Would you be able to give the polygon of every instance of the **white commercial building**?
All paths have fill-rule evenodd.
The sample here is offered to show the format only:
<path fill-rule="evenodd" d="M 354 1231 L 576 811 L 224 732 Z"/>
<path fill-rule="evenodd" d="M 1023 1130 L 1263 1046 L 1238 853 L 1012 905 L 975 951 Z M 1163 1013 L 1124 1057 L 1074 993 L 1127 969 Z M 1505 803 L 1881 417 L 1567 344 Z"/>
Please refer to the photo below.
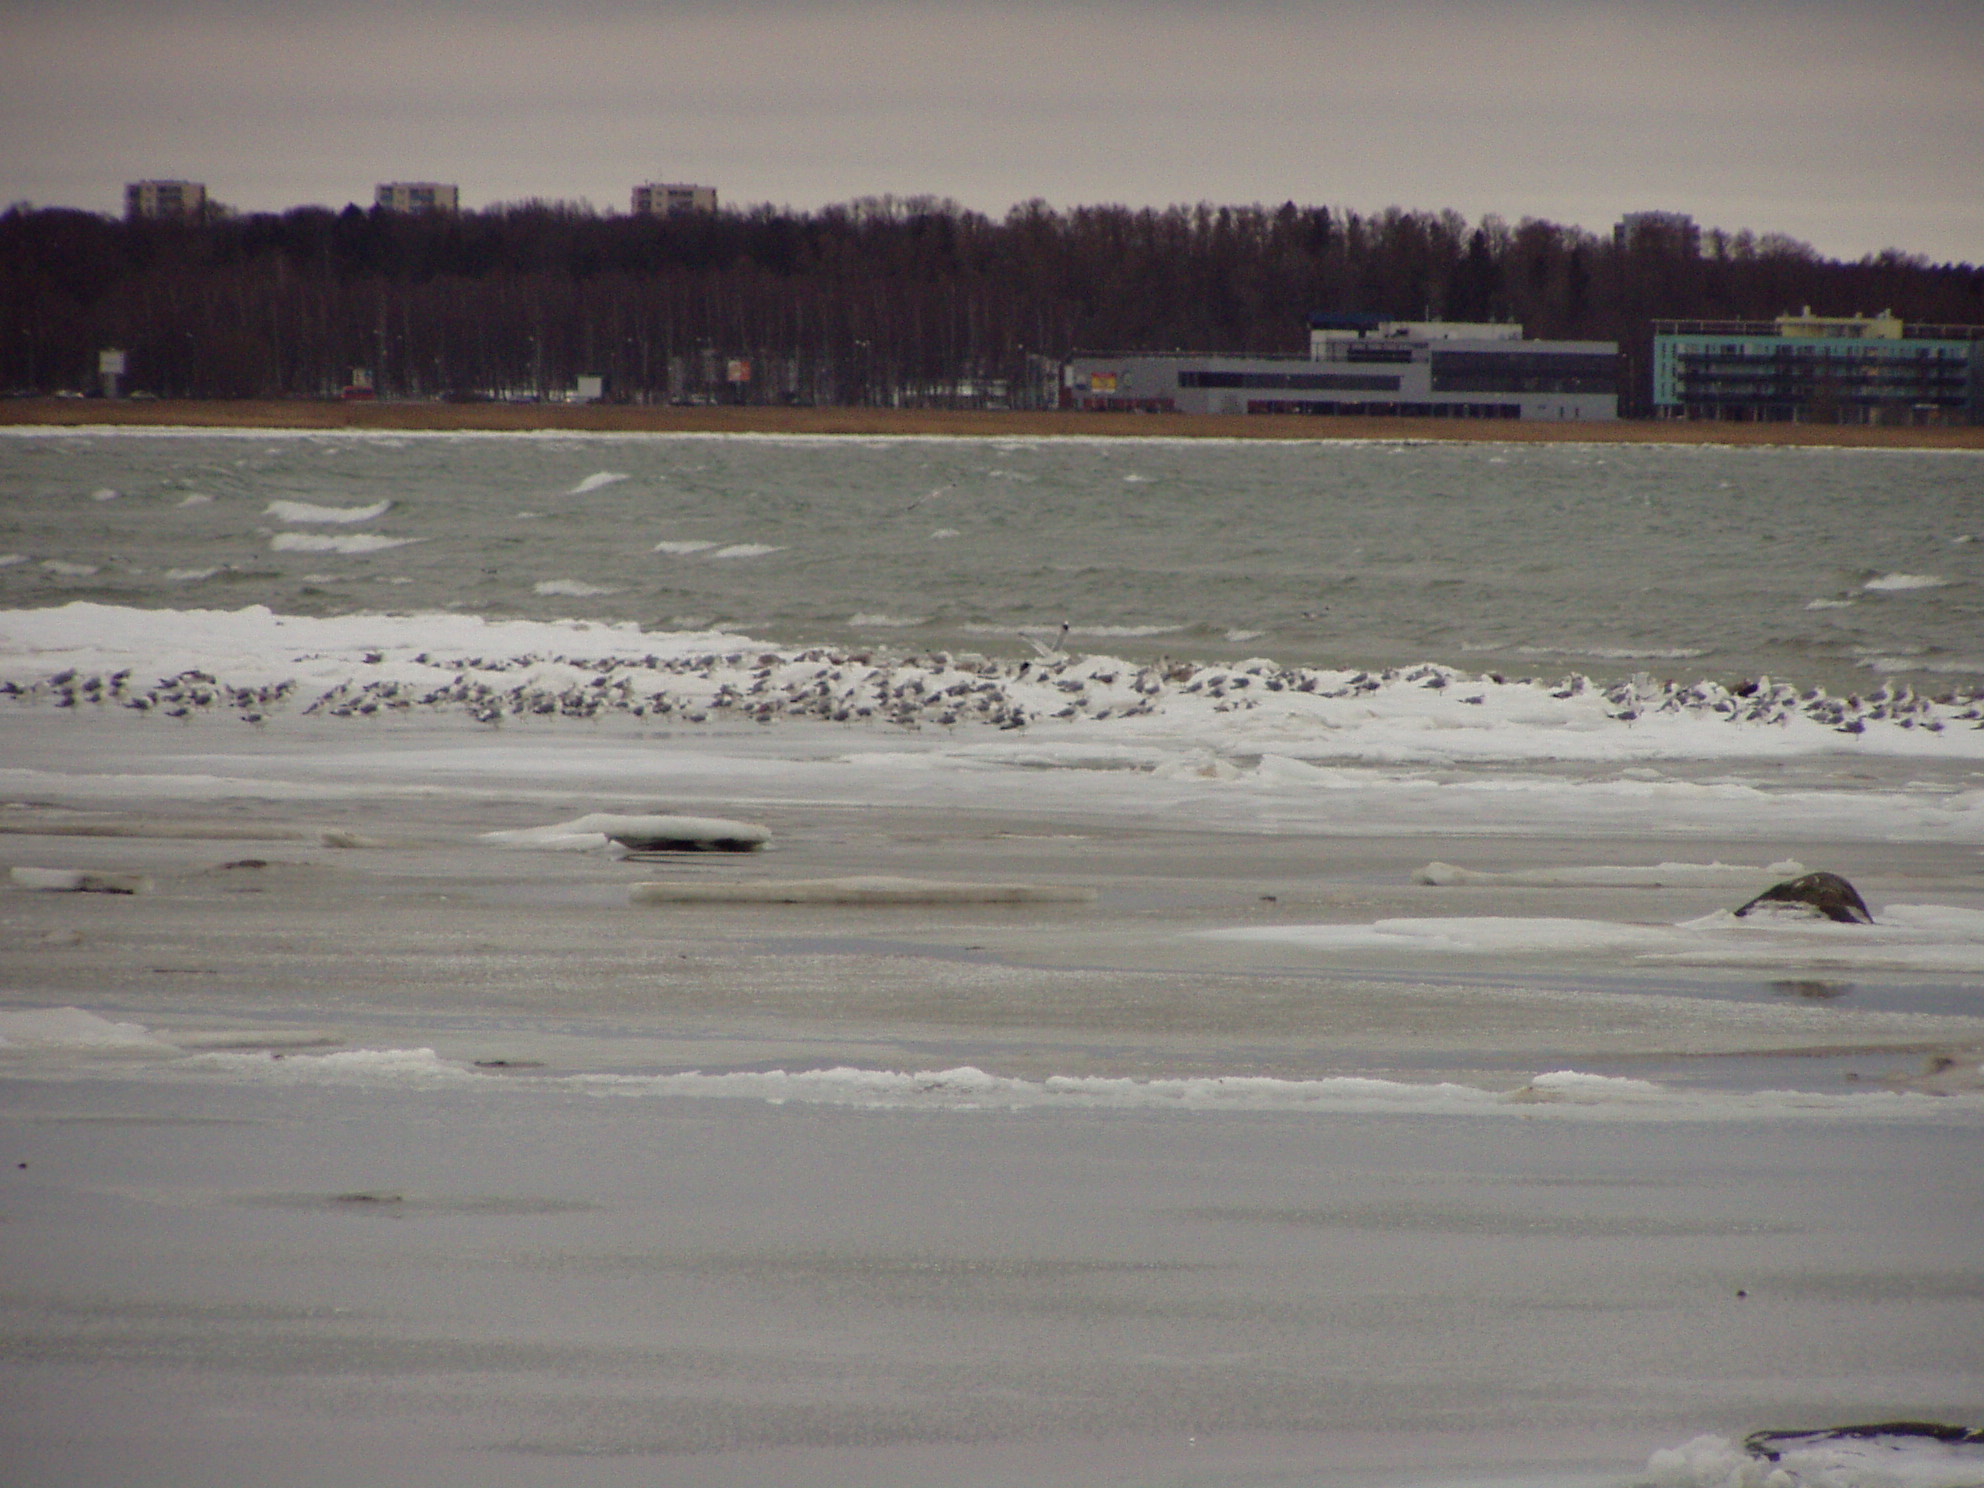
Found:
<path fill-rule="evenodd" d="M 1521 325 L 1394 321 L 1367 315 L 1312 315 L 1309 357 L 1230 354 L 1077 354 L 1063 368 L 1063 406 L 1098 411 L 1125 410 L 1203 414 L 1283 414 L 1573 421 L 1603 421 L 1617 418 L 1618 347 L 1613 341 L 1524 341 Z"/>

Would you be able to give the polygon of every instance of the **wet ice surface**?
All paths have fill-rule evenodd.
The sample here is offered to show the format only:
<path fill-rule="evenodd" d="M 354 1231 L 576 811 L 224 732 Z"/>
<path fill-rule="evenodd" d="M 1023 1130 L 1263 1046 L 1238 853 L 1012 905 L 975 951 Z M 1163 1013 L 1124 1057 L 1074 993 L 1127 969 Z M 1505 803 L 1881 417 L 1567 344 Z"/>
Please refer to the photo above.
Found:
<path fill-rule="evenodd" d="M 477 729 L 462 719 L 85 719 L 37 706 L 2 713 L 10 794 L 0 845 L 9 863 L 146 873 L 155 892 L 132 897 L 14 892 L 0 899 L 0 1119 L 8 1456 L 38 1481 L 343 1483 L 1022 1484 L 1745 1484 L 1731 1446 L 1752 1429 L 1975 1413 L 1984 1318 L 1984 1216 L 1974 1159 L 1984 1100 L 1958 1080 L 1984 1039 L 1977 978 L 1852 959 L 1819 965 L 1791 927 L 1764 933 L 1774 964 L 1637 956 L 1619 937 L 1670 937 L 1748 897 L 1778 862 L 1846 866 L 1882 921 L 1895 904 L 1940 907 L 1952 956 L 1984 901 L 1976 847 L 1941 828 L 1969 764 L 1862 759 L 1857 794 L 1787 831 L 1764 795 L 1720 799 L 1726 829 L 1536 836 L 1511 817 L 1446 830 L 1430 808 L 1380 834 L 1287 784 L 1078 768 L 941 768 L 953 740 L 794 727 Z M 628 884 L 852 874 L 1084 884 L 1095 904 L 925 908 L 628 904 Z M 561 824 L 595 811 L 733 817 L 770 828 L 765 852 L 646 860 L 501 849 L 481 834 Z M 1493 920 L 1502 938 L 1460 955 L 1316 951 L 1301 927 Z M 1433 859 L 1546 880 L 1428 886 L 1412 875 Z M 1749 865 L 1646 886 L 1593 870 L 1672 863 Z M 1916 789 L 1923 809 L 1890 841 L 1880 813 Z M 1589 775 L 1536 772 L 1561 797 Z"/>
<path fill-rule="evenodd" d="M 1651 1452 L 1719 1427 L 1914 1410 L 1959 1412 L 1974 1398 L 1980 1309 L 1973 1131 L 1737 1126 L 1701 1143 L 1669 1128 L 1234 1114 L 844 1111 L 796 1105 L 631 1102 L 517 1091 L 158 1085 L 6 1083 L 0 1133 L 31 1167 L 5 1173 L 13 1273 L 0 1312 L 8 1342 L 9 1458 L 29 1481 L 268 1482 L 822 1484 L 1631 1482 Z"/>

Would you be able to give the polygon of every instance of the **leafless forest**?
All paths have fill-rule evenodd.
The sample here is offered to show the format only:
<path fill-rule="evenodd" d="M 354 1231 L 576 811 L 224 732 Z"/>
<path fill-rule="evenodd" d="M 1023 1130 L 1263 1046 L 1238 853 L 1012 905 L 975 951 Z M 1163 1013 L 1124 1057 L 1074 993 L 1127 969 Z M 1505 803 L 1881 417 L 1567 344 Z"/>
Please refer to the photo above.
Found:
<path fill-rule="evenodd" d="M 21 394 L 90 389 L 101 348 L 127 351 L 126 391 L 169 397 L 323 397 L 338 394 L 364 368 L 381 396 L 467 399 L 555 397 L 591 374 L 618 400 L 951 407 L 1024 406 L 1049 395 L 1052 362 L 1077 349 L 1301 352 L 1310 311 L 1370 311 L 1403 318 L 1516 319 L 1534 336 L 1619 340 L 1628 360 L 1626 412 L 1640 395 L 1652 318 L 1761 319 L 1811 306 L 1818 314 L 1893 312 L 1914 323 L 1984 324 L 1984 267 L 1934 264 L 1898 251 L 1842 263 L 1786 238 L 1706 231 L 1698 254 L 1656 231 L 1622 244 L 1575 227 L 1392 209 L 1370 215 L 1308 207 L 1018 207 L 999 221 L 933 199 L 879 199 L 803 213 L 765 208 L 659 219 L 600 214 L 585 206 L 532 202 L 455 215 L 311 208 L 198 222 L 122 221 L 73 210 L 15 207 L 0 217 L 0 390 Z"/>

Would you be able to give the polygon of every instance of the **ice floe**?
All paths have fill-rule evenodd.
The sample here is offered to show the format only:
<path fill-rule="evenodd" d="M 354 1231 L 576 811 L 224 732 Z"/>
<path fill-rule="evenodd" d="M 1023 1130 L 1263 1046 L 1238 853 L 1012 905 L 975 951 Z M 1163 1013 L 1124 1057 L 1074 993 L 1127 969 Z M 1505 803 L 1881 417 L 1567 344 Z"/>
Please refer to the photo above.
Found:
<path fill-rule="evenodd" d="M 1919 1430 L 1897 1425 L 1849 1432 L 1814 1431 L 1801 1435 L 1761 1436 L 1740 1444 L 1715 1435 L 1702 1435 L 1681 1446 L 1654 1452 L 1638 1488 L 1977 1488 L 1984 1483 L 1984 1440 L 1942 1440 Z"/>
<path fill-rule="evenodd" d="M 78 1052 L 92 1054 L 176 1054 L 177 1047 L 157 1038 L 138 1023 L 115 1022 L 73 1006 L 9 1011 L 0 1011 L 0 1054 L 17 1057 L 28 1054 Z"/>
<path fill-rule="evenodd" d="M 1677 924 L 1652 924 L 1547 916 L 1450 916 L 1386 918 L 1370 922 L 1248 925 L 1188 932 L 1198 938 L 1235 943 L 1276 944 L 1320 956 L 1377 952 L 1387 956 L 1482 957 L 1621 956 L 1649 964 L 1817 969 L 1890 970 L 1984 975 L 1984 912 L 1950 906 L 1897 904 L 1881 908 L 1874 925 L 1845 925 L 1822 919 L 1777 917 L 1743 919 L 1726 910 Z"/>
<path fill-rule="evenodd" d="M 1436 861 L 1414 871 L 1413 882 L 1431 886 L 1492 885 L 1531 886 L 1660 887 L 1723 883 L 1798 875 L 1806 871 L 1802 863 L 1788 859 L 1761 866 L 1667 862 L 1652 866 L 1598 865 L 1503 871 L 1475 871 Z"/>

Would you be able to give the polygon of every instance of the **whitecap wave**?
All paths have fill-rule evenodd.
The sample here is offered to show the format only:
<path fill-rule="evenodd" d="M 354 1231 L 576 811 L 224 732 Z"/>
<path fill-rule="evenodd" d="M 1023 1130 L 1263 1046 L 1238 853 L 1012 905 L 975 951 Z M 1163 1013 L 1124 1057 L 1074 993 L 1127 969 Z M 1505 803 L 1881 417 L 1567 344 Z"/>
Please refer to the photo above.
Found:
<path fill-rule="evenodd" d="M 339 535 L 292 533 L 279 533 L 270 538 L 270 548 L 277 551 L 330 552 L 353 555 L 382 551 L 423 541 L 419 538 L 393 537 L 377 534 L 343 534 Z"/>
<path fill-rule="evenodd" d="M 337 507 L 292 500 L 274 500 L 265 509 L 265 513 L 286 522 L 301 524 L 354 524 L 372 520 L 384 515 L 394 504 L 390 499 L 384 499 L 367 505 L 348 507 Z"/>
<path fill-rule="evenodd" d="M 1948 586 L 1950 581 L 1942 576 L 1893 572 L 1866 581 L 1862 586 L 1866 591 L 1891 593 L 1925 590 Z"/>
<path fill-rule="evenodd" d="M 853 628 L 870 629 L 912 628 L 926 623 L 924 617 L 898 617 L 880 613 L 857 613 L 850 616 L 847 623 Z"/>

